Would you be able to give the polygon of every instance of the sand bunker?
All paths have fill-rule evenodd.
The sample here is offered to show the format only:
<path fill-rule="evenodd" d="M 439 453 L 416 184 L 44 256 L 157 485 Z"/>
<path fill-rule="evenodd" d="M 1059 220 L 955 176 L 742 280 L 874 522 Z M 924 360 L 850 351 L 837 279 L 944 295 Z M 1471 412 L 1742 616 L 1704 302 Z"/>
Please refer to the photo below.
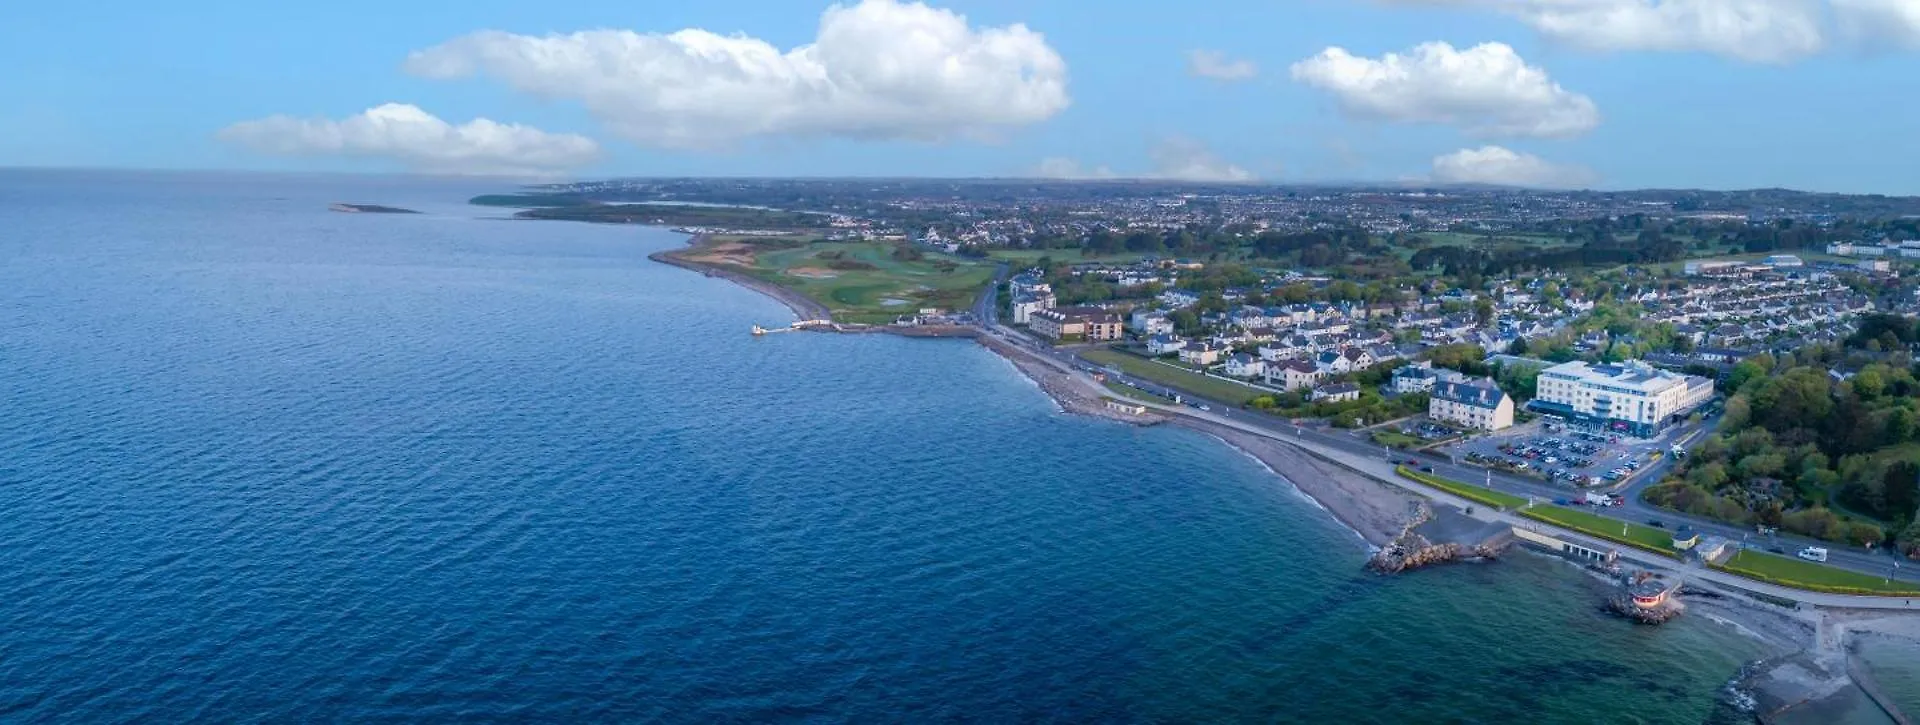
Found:
<path fill-rule="evenodd" d="M 892 307 L 903 306 L 911 304 L 911 301 L 897 298 L 884 298 L 880 300 L 880 305 L 887 307 Z"/>
<path fill-rule="evenodd" d="M 713 264 L 722 264 L 749 267 L 753 266 L 756 260 L 751 246 L 733 242 L 728 242 L 701 248 L 696 253 L 685 255 L 686 260 L 700 263 Z"/>
<path fill-rule="evenodd" d="M 836 272 L 829 269 L 818 267 L 798 267 L 787 270 L 785 274 L 792 276 L 813 279 L 831 279 L 840 275 Z"/>

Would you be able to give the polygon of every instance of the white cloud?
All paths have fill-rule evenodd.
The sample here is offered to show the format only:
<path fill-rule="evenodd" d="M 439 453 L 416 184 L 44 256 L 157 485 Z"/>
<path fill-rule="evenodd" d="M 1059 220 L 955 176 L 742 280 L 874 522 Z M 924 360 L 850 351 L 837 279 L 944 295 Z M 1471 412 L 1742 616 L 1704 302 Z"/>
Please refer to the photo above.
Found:
<path fill-rule="evenodd" d="M 1032 172 L 1032 176 L 1068 180 L 1083 180 L 1128 178 L 1199 182 L 1248 182 L 1256 180 L 1256 175 L 1244 168 L 1224 161 L 1199 142 L 1183 137 L 1171 137 L 1160 142 L 1149 153 L 1153 168 L 1149 173 L 1124 177 L 1106 166 L 1089 168 L 1074 159 L 1059 157 L 1044 158 Z"/>
<path fill-rule="evenodd" d="M 1089 169 L 1074 159 L 1062 157 L 1049 157 L 1042 160 L 1033 171 L 1032 175 L 1043 178 L 1069 180 L 1106 179 L 1118 177 L 1109 167 L 1100 166 Z"/>
<path fill-rule="evenodd" d="M 1601 117 L 1592 99 L 1563 89 L 1540 68 L 1528 65 L 1509 45 L 1490 42 L 1460 51 L 1441 41 L 1418 45 L 1406 54 L 1388 53 L 1377 59 L 1355 56 L 1343 48 L 1331 47 L 1290 67 L 1293 79 L 1334 94 L 1343 112 L 1352 117 L 1399 122 L 1454 125 L 1479 136 L 1572 137 L 1597 127 Z"/>
<path fill-rule="evenodd" d="M 1811 55 L 1824 49 L 1827 43 L 1821 0 L 1379 0 L 1390 4 L 1463 6 L 1488 9 L 1517 18 L 1551 40 L 1584 49 L 1600 51 L 1689 51 L 1710 53 L 1745 61 L 1780 63 Z M 1849 0 L 1833 0 L 1837 6 Z"/>
<path fill-rule="evenodd" d="M 1460 184 L 1485 184 L 1507 186 L 1557 188 L 1581 187 L 1592 184 L 1598 178 L 1590 170 L 1579 166 L 1552 163 L 1534 155 L 1516 152 L 1503 147 L 1490 145 L 1475 149 L 1465 149 L 1433 158 L 1432 163 L 1432 180 L 1439 183 Z"/>
<path fill-rule="evenodd" d="M 1212 182 L 1241 182 L 1255 180 L 1255 175 L 1246 169 L 1229 163 L 1218 157 L 1203 145 L 1194 140 L 1176 137 L 1168 139 L 1159 144 L 1150 152 L 1155 177 L 1174 180 Z"/>
<path fill-rule="evenodd" d="M 1871 45 L 1920 48 L 1920 0 L 1831 0 L 1841 35 Z"/>
<path fill-rule="evenodd" d="M 1231 59 L 1222 52 L 1201 49 L 1190 51 L 1188 58 L 1188 71 L 1193 76 L 1228 82 L 1251 80 L 1258 75 L 1258 66 L 1251 61 L 1243 59 Z"/>
<path fill-rule="evenodd" d="M 537 37 L 485 30 L 410 54 L 405 69 L 420 76 L 444 79 L 489 75 L 520 91 L 544 97 L 577 100 L 619 134 L 644 145 L 674 148 L 715 148 L 758 137 L 786 136 L 929 141 L 993 139 L 1006 130 L 1046 120 L 1069 106 L 1066 64 L 1041 35 L 1020 24 L 973 29 L 964 16 L 917 2 L 865 0 L 851 7 L 835 5 L 823 12 L 814 42 L 785 51 L 757 38 L 690 29 L 664 34 L 605 29 Z"/>
<path fill-rule="evenodd" d="M 415 106 L 390 102 L 342 120 L 297 118 L 281 115 L 236 123 L 217 132 L 219 138 L 266 154 L 300 156 L 349 156 L 394 160 L 413 170 L 435 173 L 534 176 L 549 175 L 597 161 L 601 152 L 595 141 L 580 135 L 550 133 L 525 125 L 503 124 L 482 117 L 456 127 Z"/>

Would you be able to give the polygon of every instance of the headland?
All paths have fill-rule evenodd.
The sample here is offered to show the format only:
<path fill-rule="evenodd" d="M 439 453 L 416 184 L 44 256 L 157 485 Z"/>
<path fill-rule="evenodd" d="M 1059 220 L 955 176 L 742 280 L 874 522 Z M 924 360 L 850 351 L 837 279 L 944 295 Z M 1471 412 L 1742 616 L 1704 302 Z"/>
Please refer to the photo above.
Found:
<path fill-rule="evenodd" d="M 334 203 L 329 205 L 329 210 L 337 212 L 348 213 L 404 214 L 420 214 L 415 210 L 388 206 L 369 204 Z"/>

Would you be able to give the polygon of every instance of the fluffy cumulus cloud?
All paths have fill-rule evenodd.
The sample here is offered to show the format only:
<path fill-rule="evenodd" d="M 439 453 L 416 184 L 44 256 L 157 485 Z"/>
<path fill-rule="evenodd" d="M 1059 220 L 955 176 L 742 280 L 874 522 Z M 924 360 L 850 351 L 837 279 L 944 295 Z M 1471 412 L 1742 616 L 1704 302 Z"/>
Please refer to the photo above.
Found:
<path fill-rule="evenodd" d="M 1201 182 L 1249 182 L 1257 179 L 1251 171 L 1223 160 L 1198 141 L 1183 137 L 1171 137 L 1160 142 L 1150 152 L 1152 171 L 1129 178 Z M 1032 175 L 1045 178 L 1072 180 L 1112 179 L 1124 177 L 1106 166 L 1088 167 L 1071 158 L 1051 157 L 1043 160 L 1033 171 Z"/>
<path fill-rule="evenodd" d="M 1831 0 L 1841 33 L 1848 38 L 1875 46 L 1889 46 L 1911 48 L 1920 48 L 1920 0 Z"/>
<path fill-rule="evenodd" d="M 1601 117 L 1592 99 L 1560 87 L 1544 70 L 1527 64 L 1509 45 L 1491 42 L 1461 50 L 1441 41 L 1418 45 L 1407 53 L 1388 53 L 1376 59 L 1358 56 L 1335 46 L 1290 67 L 1293 79 L 1332 94 L 1347 116 L 1396 122 L 1453 125 L 1479 136 L 1572 137 L 1597 127 Z"/>
<path fill-rule="evenodd" d="M 281 115 L 236 123 L 218 132 L 219 138 L 265 154 L 297 156 L 348 156 L 394 160 L 410 169 L 432 173 L 546 176 L 597 161 L 601 151 L 595 141 L 579 135 L 551 133 L 523 125 L 505 124 L 482 118 L 455 126 L 413 105 L 389 103 L 341 120 L 320 118 L 304 119 Z"/>
<path fill-rule="evenodd" d="M 1598 178 L 1585 167 L 1552 163 L 1537 156 L 1513 151 L 1503 147 L 1490 145 L 1475 149 L 1464 149 L 1434 158 L 1432 162 L 1432 180 L 1439 183 L 1458 184 L 1482 184 L 1542 188 L 1569 188 L 1590 185 Z"/>
<path fill-rule="evenodd" d="M 1251 61 L 1243 59 L 1231 59 L 1222 52 L 1201 49 L 1191 51 L 1188 56 L 1188 71 L 1193 76 L 1228 82 L 1251 80 L 1258 75 L 1258 66 Z"/>
<path fill-rule="evenodd" d="M 671 148 L 722 148 L 746 139 L 780 136 L 932 141 L 997 138 L 1006 130 L 1046 120 L 1069 106 L 1066 63 L 1041 34 L 1021 25 L 975 28 L 962 15 L 916 2 L 865 0 L 851 7 L 835 5 L 823 12 L 814 42 L 784 51 L 760 39 L 690 28 L 667 34 L 604 30 L 535 36 L 483 30 L 409 55 L 406 70 L 427 78 L 492 77 L 517 90 L 543 97 L 577 100 L 618 134 L 644 145 Z"/>
<path fill-rule="evenodd" d="M 1486 9 L 1517 18 L 1551 40 L 1576 47 L 1601 51 L 1696 51 L 1756 62 L 1786 62 L 1822 51 L 1828 42 L 1821 0 L 1380 0 L 1389 4 L 1469 7 Z M 1832 0 L 1836 6 L 1852 2 L 1897 4 L 1899 0 Z"/>

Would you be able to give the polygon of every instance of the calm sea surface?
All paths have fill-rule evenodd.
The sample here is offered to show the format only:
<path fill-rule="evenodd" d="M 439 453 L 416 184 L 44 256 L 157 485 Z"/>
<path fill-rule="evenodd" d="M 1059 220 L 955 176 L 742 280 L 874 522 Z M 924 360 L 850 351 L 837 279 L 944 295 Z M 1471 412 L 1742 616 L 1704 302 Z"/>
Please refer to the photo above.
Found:
<path fill-rule="evenodd" d="M 749 325 L 791 319 L 776 303 L 725 283 L 646 261 L 645 254 L 682 242 L 663 230 L 498 220 L 462 201 L 499 185 L 384 178 L 0 172 L 0 721 L 258 720 L 833 721 L 1702 722 L 1715 716 L 1718 688 L 1762 647 L 1702 617 L 1655 630 L 1600 616 L 1592 582 L 1569 566 L 1530 556 L 1387 579 L 1361 574 L 1361 543 L 1251 459 L 1181 429 L 1140 430 L 1065 416 L 1007 364 L 971 343 L 803 334 L 750 338 Z M 331 214 L 334 200 L 410 206 L 421 216 Z"/>

